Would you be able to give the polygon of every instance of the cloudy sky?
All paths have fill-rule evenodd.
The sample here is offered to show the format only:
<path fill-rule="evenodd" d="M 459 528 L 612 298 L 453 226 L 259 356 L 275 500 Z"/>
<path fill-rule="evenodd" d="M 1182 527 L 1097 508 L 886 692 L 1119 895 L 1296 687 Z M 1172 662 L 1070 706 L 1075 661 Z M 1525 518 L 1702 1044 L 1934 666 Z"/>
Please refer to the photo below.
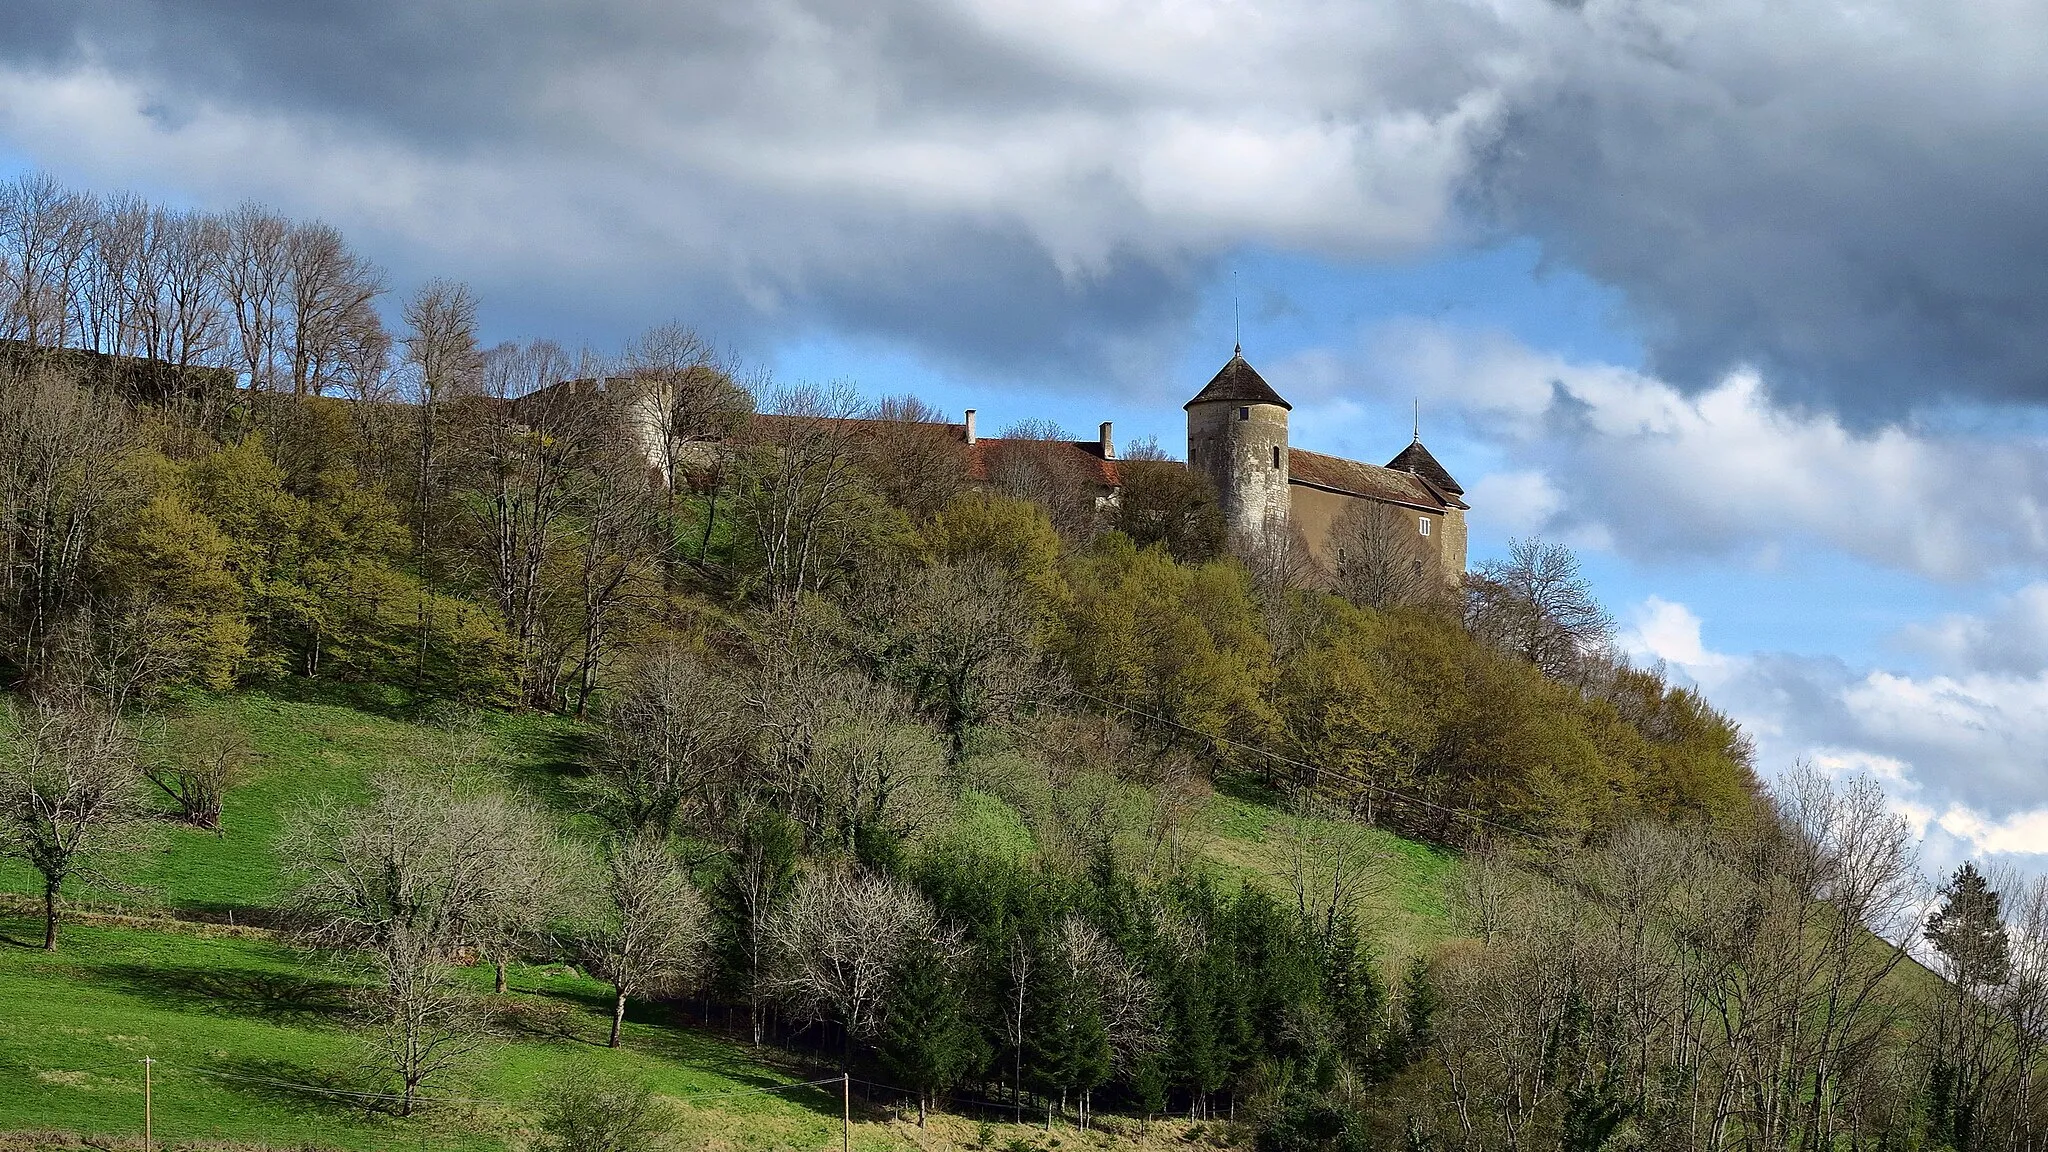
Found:
<path fill-rule="evenodd" d="M 17 0 L 0 51 L 0 166 L 212 208 L 252 199 L 338 225 L 406 287 L 438 274 L 473 283 L 493 339 L 542 335 L 603 348 L 652 323 L 681 318 L 781 378 L 850 378 L 872 393 L 913 391 L 997 423 L 1034 415 L 1182 443 L 1179 405 L 1225 360 L 1238 327 L 1251 359 L 1293 403 L 1297 443 L 1377 460 L 1400 448 L 1417 399 L 1430 445 L 1472 492 L 1476 555 L 1537 532 L 1578 545 L 1637 653 L 1698 682 L 1756 734 L 1767 774 L 1802 756 L 1835 770 L 1877 773 L 1941 859 L 1976 850 L 2048 863 L 2048 452 L 2048 83 L 2048 21 L 2033 3 L 1901 0 L 586 0 L 582 2 Z"/>

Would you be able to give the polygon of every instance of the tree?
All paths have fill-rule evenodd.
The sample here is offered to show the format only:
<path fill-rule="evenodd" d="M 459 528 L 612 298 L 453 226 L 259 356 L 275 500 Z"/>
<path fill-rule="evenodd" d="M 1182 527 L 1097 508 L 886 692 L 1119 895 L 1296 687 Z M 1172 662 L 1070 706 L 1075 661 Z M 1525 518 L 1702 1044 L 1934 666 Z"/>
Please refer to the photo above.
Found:
<path fill-rule="evenodd" d="M 1329 545 L 1335 558 L 1335 585 L 1338 592 L 1357 606 L 1383 611 L 1422 605 L 1438 597 L 1445 584 L 1438 555 L 1415 530 L 1413 515 L 1402 509 L 1366 501 L 1355 501 L 1340 514 L 1332 527 Z"/>
<path fill-rule="evenodd" d="M 1941 888 L 1942 906 L 1930 916 L 1923 935 L 1942 957 L 1953 980 L 1981 989 L 2005 984 L 2011 969 L 2008 937 L 2001 909 L 2001 898 L 1971 861 L 1965 861 Z"/>
<path fill-rule="evenodd" d="M 670 1109 L 654 1097 L 651 1086 L 643 1080 L 617 1077 L 598 1078 L 566 1071 L 552 1079 L 539 1097 L 540 1146 L 547 1152 L 640 1152 L 661 1147 L 677 1123 Z"/>
<path fill-rule="evenodd" d="M 752 1042 L 758 1047 L 764 1041 L 765 1015 L 772 988 L 775 936 L 782 908 L 794 888 L 801 847 L 801 832 L 785 814 L 764 806 L 755 806 L 732 821 L 735 830 L 727 844 L 724 866 L 713 889 L 720 922 L 720 942 L 726 975 L 747 1005 Z"/>
<path fill-rule="evenodd" d="M 967 461 L 963 443 L 951 430 L 944 414 L 912 395 L 883 397 L 860 413 L 868 423 L 861 445 L 862 464 L 884 497 L 922 524 L 942 509 L 967 485 Z"/>
<path fill-rule="evenodd" d="M 1029 590 L 988 560 L 976 559 L 955 566 L 914 568 L 891 580 L 856 608 L 871 659 L 946 733 L 953 762 L 963 757 L 969 732 L 984 725 L 1008 723 L 1055 694 L 1056 676 L 1040 647 L 1040 631 Z"/>
<path fill-rule="evenodd" d="M 929 1107 L 982 1058 L 978 1033 L 971 1025 L 951 950 L 935 939 L 912 940 L 898 960 L 878 1041 L 880 1059 L 892 1077 L 918 1094 L 919 1126 L 923 1128 Z"/>
<path fill-rule="evenodd" d="M 210 710 L 171 721 L 164 736 L 165 758 L 143 768 L 148 779 L 176 804 L 183 819 L 195 827 L 220 834 L 226 791 L 240 780 L 254 756 L 238 724 L 220 710 Z"/>
<path fill-rule="evenodd" d="M 137 848 L 147 812 L 140 801 L 141 779 L 131 738 L 118 717 L 97 708 L 32 705 L 12 710 L 13 742 L 0 763 L 0 855 L 19 859 L 34 869 L 42 881 L 45 927 L 43 949 L 53 952 L 57 948 L 60 900 L 66 882 L 81 880 L 104 884 L 114 882 L 109 866 Z"/>
<path fill-rule="evenodd" d="M 674 647 L 654 651 L 608 709 L 591 764 L 591 786 L 598 815 L 624 836 L 653 835 L 660 838 L 715 827 L 748 758 L 748 728 L 739 691 L 730 681 L 711 672 L 698 657 Z"/>
<path fill-rule="evenodd" d="M 407 301 L 402 314 L 409 329 L 404 339 L 406 361 L 413 373 L 416 400 L 415 467 L 413 477 L 414 557 L 422 583 L 416 610 L 418 643 L 414 680 L 424 680 L 432 623 L 426 595 L 434 590 L 435 507 L 440 451 L 437 435 L 440 405 L 474 390 L 482 373 L 482 358 L 477 345 L 477 300 L 466 285 L 435 279 L 420 287 Z"/>
<path fill-rule="evenodd" d="M 607 849 L 604 924 L 585 946 L 593 972 L 612 984 L 616 995 L 608 1045 L 619 1048 L 627 999 L 692 977 L 699 969 L 710 931 L 704 901 L 663 840 L 646 834 L 623 842 L 615 840 Z"/>
<path fill-rule="evenodd" d="M 402 1112 L 409 1116 L 422 1083 L 457 1063 L 483 1042 L 483 1020 L 451 975 L 458 947 L 486 940 L 523 915 L 517 906 L 532 899 L 531 877 L 547 865 L 534 857 L 545 838 L 533 809 L 472 779 L 457 774 L 439 779 L 393 770 L 372 779 L 370 800 L 357 806 L 324 801 L 294 816 L 279 849 L 293 877 L 293 904 L 313 942 L 335 949 L 366 967 L 375 980 L 364 995 L 365 1015 L 374 1028 L 381 1052 L 402 1086 Z"/>
<path fill-rule="evenodd" d="M 1182 563 L 1202 563 L 1216 557 L 1223 549 L 1225 530 L 1213 483 L 1207 475 L 1170 458 L 1150 439 L 1132 443 L 1117 464 L 1122 482 L 1111 524 L 1141 547 L 1159 544 Z"/>
<path fill-rule="evenodd" d="M 736 516 L 760 590 L 771 605 L 786 606 L 801 593 L 819 591 L 844 579 L 876 554 L 890 551 L 892 537 L 906 535 L 901 516 L 882 501 L 861 466 L 860 400 L 849 384 L 826 388 L 806 387 L 779 390 L 771 400 L 769 416 L 757 422 L 761 444 L 744 458 Z"/>
<path fill-rule="evenodd" d="M 125 407 L 81 384 L 74 376 L 41 368 L 17 375 L 0 366 L 0 627 L 4 627 L 8 660 L 33 683 L 51 669 L 57 639 L 70 617 L 89 600 L 88 563 L 125 493 L 123 470 L 116 465 L 128 443 Z"/>
<path fill-rule="evenodd" d="M 1566 546 L 1532 538 L 1512 540 L 1508 558 L 1485 562 L 1467 581 L 1466 619 L 1473 635 L 1533 663 L 1554 679 L 1575 676 L 1583 660 L 1606 646 L 1612 638 L 1613 620 L 1595 598 L 1589 582 L 1581 573 L 1576 556 Z"/>
<path fill-rule="evenodd" d="M 340 233 L 329 225 L 316 222 L 292 227 L 284 237 L 285 301 L 288 306 L 290 372 L 294 396 L 319 395 L 341 375 L 349 348 L 382 329 L 372 304 L 386 290 L 382 271 L 352 251 Z"/>
<path fill-rule="evenodd" d="M 936 913 L 927 899 L 914 888 L 884 875 L 856 868 L 834 868 L 803 876 L 775 922 L 778 991 L 794 1005 L 816 1018 L 834 1017 L 842 1028 L 842 1066 L 850 1066 L 854 1042 L 870 1040 L 880 1026 L 888 999 L 891 975 L 905 949 L 917 941 L 937 939 Z"/>

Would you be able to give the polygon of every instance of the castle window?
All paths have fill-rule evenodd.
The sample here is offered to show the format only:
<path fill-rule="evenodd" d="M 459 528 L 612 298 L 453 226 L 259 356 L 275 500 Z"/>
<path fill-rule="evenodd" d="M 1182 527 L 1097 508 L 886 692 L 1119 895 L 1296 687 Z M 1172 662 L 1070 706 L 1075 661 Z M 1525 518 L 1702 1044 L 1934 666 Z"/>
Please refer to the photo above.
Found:
<path fill-rule="evenodd" d="M 1427 516 L 1419 518 L 1419 530 L 1421 536 L 1428 537 L 1431 533 L 1431 521 Z"/>
<path fill-rule="evenodd" d="M 1271 448 L 1272 456 L 1272 467 L 1277 469 L 1281 466 L 1280 453 L 1280 449 L 1277 445 Z"/>
<path fill-rule="evenodd" d="M 1250 414 L 1250 408 L 1246 406 L 1238 408 L 1237 417 L 1239 421 L 1248 421 Z"/>

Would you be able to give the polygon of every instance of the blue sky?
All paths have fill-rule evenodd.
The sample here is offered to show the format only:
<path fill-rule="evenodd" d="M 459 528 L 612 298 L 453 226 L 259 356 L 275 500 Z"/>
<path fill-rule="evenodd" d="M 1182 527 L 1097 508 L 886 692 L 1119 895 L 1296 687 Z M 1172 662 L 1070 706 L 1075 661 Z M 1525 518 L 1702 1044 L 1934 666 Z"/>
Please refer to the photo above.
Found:
<path fill-rule="evenodd" d="M 2048 219 L 2036 207 L 2048 177 L 2048 90 L 2036 78 L 2048 16 L 1998 5 L 1953 9 L 1907 0 L 1586 0 L 773 0 L 737 5 L 367 0 L 341 21 L 326 4 L 26 0 L 0 53 L 0 167 L 46 169 L 73 186 L 216 210 L 250 199 L 335 224 L 390 273 L 394 299 L 434 275 L 475 285 L 491 339 L 542 336 L 606 351 L 651 324 L 680 319 L 781 380 L 851 380 L 871 394 L 910 392 L 995 427 L 1027 417 L 1183 446 L 1180 404 L 1223 363 L 1240 321 L 1247 356 L 1290 401 L 1297 444 L 1377 461 L 1400 449 L 1419 400 L 1425 441 L 1471 492 L 1475 560 L 1533 532 L 1574 544 L 1634 653 L 1700 685 L 1754 734 L 1767 776 L 1796 759 L 1878 776 L 1940 861 L 1965 853 L 2048 854 L 2048 581 Z"/>

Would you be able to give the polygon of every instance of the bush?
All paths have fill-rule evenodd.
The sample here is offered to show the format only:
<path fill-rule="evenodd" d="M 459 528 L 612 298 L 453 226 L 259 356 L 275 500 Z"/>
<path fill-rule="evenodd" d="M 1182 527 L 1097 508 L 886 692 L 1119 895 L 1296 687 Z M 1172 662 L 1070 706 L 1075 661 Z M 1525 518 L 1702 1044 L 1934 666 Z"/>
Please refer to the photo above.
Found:
<path fill-rule="evenodd" d="M 605 1080 L 582 1073 L 556 1083 L 544 1091 L 539 1102 L 540 1147 L 553 1152 L 635 1152 L 663 1146 L 673 1134 L 675 1120 L 668 1107 L 654 1098 L 651 1087 L 644 1082 L 625 1078 Z"/>

